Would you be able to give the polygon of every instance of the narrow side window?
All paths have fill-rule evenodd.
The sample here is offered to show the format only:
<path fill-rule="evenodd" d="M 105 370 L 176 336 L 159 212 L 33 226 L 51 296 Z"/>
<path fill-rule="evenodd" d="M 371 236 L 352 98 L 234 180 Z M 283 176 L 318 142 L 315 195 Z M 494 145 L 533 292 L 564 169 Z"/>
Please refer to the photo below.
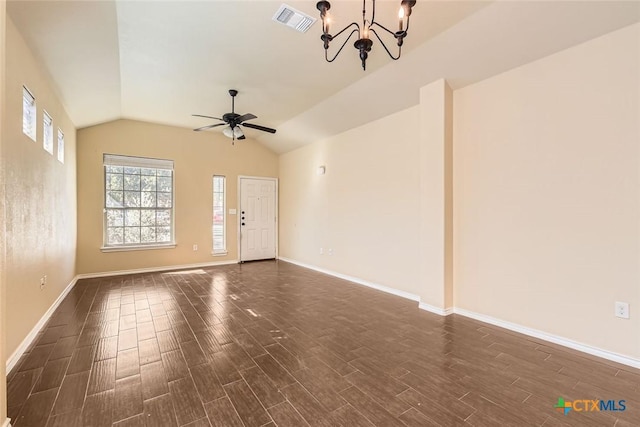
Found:
<path fill-rule="evenodd" d="M 227 254 L 226 241 L 226 217 L 225 213 L 226 197 L 226 181 L 225 176 L 215 175 L 213 177 L 213 220 L 212 224 L 213 242 L 213 254 Z"/>

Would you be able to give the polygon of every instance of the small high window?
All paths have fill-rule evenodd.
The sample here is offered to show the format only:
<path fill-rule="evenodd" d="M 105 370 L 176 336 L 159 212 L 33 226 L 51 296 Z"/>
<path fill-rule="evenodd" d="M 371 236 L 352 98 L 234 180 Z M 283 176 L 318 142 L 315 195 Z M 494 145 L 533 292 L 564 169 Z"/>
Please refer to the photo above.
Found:
<path fill-rule="evenodd" d="M 65 146 L 64 133 L 60 130 L 62 129 L 58 129 L 57 134 L 57 159 L 62 163 L 64 163 L 64 154 Z"/>
<path fill-rule="evenodd" d="M 28 136 L 34 141 L 36 141 L 36 107 L 35 98 L 27 88 L 23 86 L 23 133 Z"/>
<path fill-rule="evenodd" d="M 43 148 L 52 155 L 53 153 L 53 122 L 51 117 L 45 110 L 43 113 Z"/>

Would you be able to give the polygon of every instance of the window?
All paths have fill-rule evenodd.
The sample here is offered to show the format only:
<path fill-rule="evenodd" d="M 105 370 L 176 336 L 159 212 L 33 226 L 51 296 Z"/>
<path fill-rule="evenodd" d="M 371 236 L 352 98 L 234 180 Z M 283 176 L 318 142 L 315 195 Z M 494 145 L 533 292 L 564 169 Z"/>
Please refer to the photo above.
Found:
<path fill-rule="evenodd" d="M 35 98 L 26 87 L 23 86 L 23 133 L 28 136 L 33 140 L 36 141 L 36 109 Z"/>
<path fill-rule="evenodd" d="M 225 190 L 226 180 L 224 176 L 213 175 L 213 224 L 212 228 L 213 238 L 213 254 L 227 254 L 226 248 L 225 205 Z"/>
<path fill-rule="evenodd" d="M 43 113 L 43 148 L 52 155 L 53 153 L 53 122 L 51 117 L 45 110 Z"/>
<path fill-rule="evenodd" d="M 62 163 L 64 163 L 64 151 L 65 147 L 64 142 L 64 133 L 59 129 L 58 128 L 57 137 L 57 159 Z"/>
<path fill-rule="evenodd" d="M 104 249 L 135 247 L 144 248 L 174 245 L 173 214 L 173 161 L 165 160 L 104 154 L 105 189 L 104 228 Z"/>

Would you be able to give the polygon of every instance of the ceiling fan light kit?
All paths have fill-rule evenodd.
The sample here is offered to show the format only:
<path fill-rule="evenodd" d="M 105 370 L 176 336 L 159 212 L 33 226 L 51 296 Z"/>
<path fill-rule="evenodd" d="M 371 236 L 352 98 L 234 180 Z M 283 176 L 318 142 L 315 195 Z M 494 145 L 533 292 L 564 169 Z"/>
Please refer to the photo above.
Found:
<path fill-rule="evenodd" d="M 329 1 L 323 0 L 317 2 L 316 6 L 319 11 L 322 22 L 322 32 L 321 39 L 323 42 L 325 53 L 325 60 L 332 63 L 338 56 L 351 37 L 356 33 L 359 38 L 354 42 L 354 47 L 358 50 L 363 70 L 366 70 L 366 61 L 373 45 L 370 35 L 372 33 L 381 44 L 391 59 L 396 60 L 400 58 L 403 42 L 408 33 L 410 17 L 412 10 L 416 3 L 416 0 L 402 0 L 398 14 L 398 31 L 392 31 L 375 21 L 375 0 L 372 0 L 372 11 L 370 20 L 367 19 L 366 12 L 366 0 L 363 0 L 362 21 L 361 25 L 356 22 L 352 22 L 334 35 L 330 35 L 331 19 L 329 12 L 331 6 Z M 398 47 L 398 53 L 394 56 L 378 34 L 376 29 L 382 30 L 394 37 Z M 331 42 L 349 29 L 351 29 L 351 31 L 334 56 L 329 59 L 328 50 Z"/>
<path fill-rule="evenodd" d="M 223 121 L 220 123 L 216 123 L 198 128 L 192 130 L 197 131 L 202 131 L 221 126 L 227 125 L 229 126 L 223 129 L 223 134 L 232 139 L 234 145 L 236 139 L 241 140 L 247 139 L 246 138 L 243 131 L 240 126 L 275 134 L 276 130 L 274 129 L 250 123 L 245 123 L 245 121 L 257 118 L 254 114 L 249 113 L 242 115 L 235 113 L 235 98 L 239 91 L 230 88 L 229 94 L 232 98 L 232 112 L 224 114 L 221 118 L 196 114 L 192 115 L 196 117 L 201 117 Z"/>
<path fill-rule="evenodd" d="M 242 131 L 239 126 L 237 126 L 232 129 L 231 127 L 227 127 L 223 129 L 223 134 L 228 137 L 234 139 L 232 140 L 239 139 L 245 139 L 244 135 Z"/>

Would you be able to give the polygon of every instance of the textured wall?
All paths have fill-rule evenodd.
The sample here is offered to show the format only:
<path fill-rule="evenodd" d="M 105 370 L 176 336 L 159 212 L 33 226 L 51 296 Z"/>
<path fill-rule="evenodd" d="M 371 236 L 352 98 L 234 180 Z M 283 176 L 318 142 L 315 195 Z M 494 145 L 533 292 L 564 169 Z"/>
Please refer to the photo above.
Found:
<path fill-rule="evenodd" d="M 0 1 L 0 424 L 6 419 L 7 411 L 6 384 L 5 374 L 6 346 L 6 295 L 5 288 L 6 284 L 5 271 L 5 210 L 4 162 L 4 118 L 5 88 L 4 84 L 5 80 L 5 37 L 6 1 Z"/>
<path fill-rule="evenodd" d="M 55 92 L 53 84 L 31 52 L 10 19 L 7 19 L 6 59 L 5 122 L 3 129 L 2 167 L 5 175 L 6 193 L 6 322 L 7 358 L 11 355 L 75 276 L 76 226 L 76 185 L 75 130 Z M 54 127 L 54 141 L 59 126 L 65 134 L 65 163 L 63 164 L 43 149 L 42 128 L 43 108 L 52 116 Z M 22 133 L 22 85 L 27 86 L 36 98 L 37 108 L 37 142 Z M 47 285 L 40 291 L 40 278 L 47 274 Z"/>

